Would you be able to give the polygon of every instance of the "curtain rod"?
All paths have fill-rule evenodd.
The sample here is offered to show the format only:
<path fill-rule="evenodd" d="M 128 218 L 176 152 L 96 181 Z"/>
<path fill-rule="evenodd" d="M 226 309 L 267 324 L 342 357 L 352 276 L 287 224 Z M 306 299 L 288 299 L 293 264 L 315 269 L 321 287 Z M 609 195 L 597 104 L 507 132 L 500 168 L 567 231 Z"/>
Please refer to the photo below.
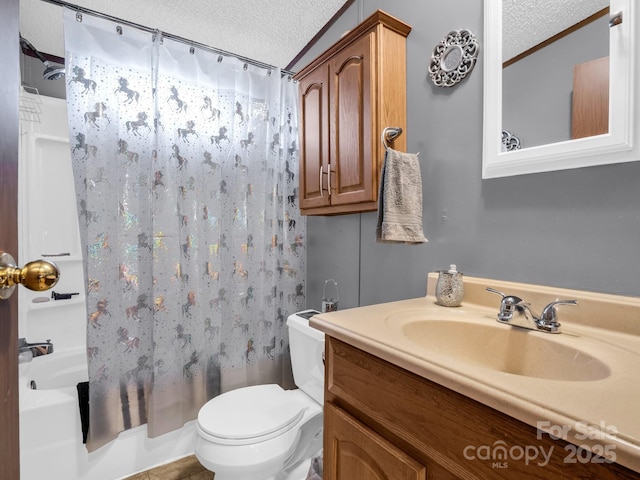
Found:
<path fill-rule="evenodd" d="M 155 29 L 113 16 L 83 7 L 61 0 L 40 0 L 44 2 L 63 7 L 67 7 L 78 12 L 91 15 L 118 23 L 150 33 L 155 34 L 159 32 L 166 38 L 221 55 L 233 57 L 241 61 L 267 70 L 280 68 L 256 60 L 245 57 L 191 40 L 179 36 Z M 291 77 L 296 73 L 285 69 L 280 69 L 281 75 L 287 75 Z"/>

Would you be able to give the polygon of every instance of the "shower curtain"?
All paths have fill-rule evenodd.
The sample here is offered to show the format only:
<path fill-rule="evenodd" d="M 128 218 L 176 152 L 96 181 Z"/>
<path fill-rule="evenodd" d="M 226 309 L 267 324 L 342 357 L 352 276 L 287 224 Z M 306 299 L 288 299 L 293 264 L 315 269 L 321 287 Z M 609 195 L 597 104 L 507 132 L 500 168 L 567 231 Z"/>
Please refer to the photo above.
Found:
<path fill-rule="evenodd" d="M 85 267 L 87 310 L 87 351 L 89 366 L 90 417 L 87 447 L 91 452 L 116 437 L 119 432 L 146 423 L 151 438 L 176 429 L 197 416 L 200 406 L 219 393 L 251 384 L 272 383 L 291 386 L 286 317 L 304 306 L 305 252 L 305 220 L 299 216 L 297 193 L 297 87 L 288 77 L 282 78 L 279 69 L 266 69 L 164 37 L 65 8 L 67 107 Z"/>

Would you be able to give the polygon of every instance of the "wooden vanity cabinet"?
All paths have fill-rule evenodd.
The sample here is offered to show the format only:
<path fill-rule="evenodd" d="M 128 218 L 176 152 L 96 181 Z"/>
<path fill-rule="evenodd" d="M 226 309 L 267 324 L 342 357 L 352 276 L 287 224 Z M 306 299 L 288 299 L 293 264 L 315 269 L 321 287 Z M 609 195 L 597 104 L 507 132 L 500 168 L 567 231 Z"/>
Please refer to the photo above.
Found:
<path fill-rule="evenodd" d="M 406 128 L 406 37 L 412 28 L 399 20 L 379 10 L 347 34 L 293 77 L 299 81 L 300 109 L 300 171 L 299 200 L 302 214 L 330 215 L 376 210 L 380 170 L 384 156 L 384 150 L 380 141 L 382 130 L 388 126 Z M 393 148 L 406 150 L 406 134 L 396 138 Z"/>
<path fill-rule="evenodd" d="M 590 462 L 572 461 L 572 445 L 537 432 L 533 427 L 327 335 L 326 348 L 326 365 L 324 449 L 324 480 L 358 480 L 387 479 L 391 480 L 514 479 L 639 479 L 640 475 L 616 463 L 596 463 L 604 459 L 589 457 Z M 529 447 L 550 452 L 547 463 L 542 455 L 528 461 L 516 458 L 519 451 L 510 448 Z M 514 454 L 502 455 L 501 445 Z M 491 458 L 486 458 L 486 451 L 493 451 Z"/>

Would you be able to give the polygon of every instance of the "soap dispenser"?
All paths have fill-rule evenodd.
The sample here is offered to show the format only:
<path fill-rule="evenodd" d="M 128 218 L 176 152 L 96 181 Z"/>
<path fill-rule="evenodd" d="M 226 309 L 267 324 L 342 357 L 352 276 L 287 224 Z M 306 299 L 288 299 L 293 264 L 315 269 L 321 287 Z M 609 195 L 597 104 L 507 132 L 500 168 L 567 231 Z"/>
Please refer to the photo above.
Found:
<path fill-rule="evenodd" d="M 439 271 L 439 275 L 436 287 L 436 303 L 443 306 L 452 307 L 456 307 L 461 305 L 464 294 L 463 274 L 458 272 L 455 264 L 451 264 L 448 270 L 443 270 Z"/>

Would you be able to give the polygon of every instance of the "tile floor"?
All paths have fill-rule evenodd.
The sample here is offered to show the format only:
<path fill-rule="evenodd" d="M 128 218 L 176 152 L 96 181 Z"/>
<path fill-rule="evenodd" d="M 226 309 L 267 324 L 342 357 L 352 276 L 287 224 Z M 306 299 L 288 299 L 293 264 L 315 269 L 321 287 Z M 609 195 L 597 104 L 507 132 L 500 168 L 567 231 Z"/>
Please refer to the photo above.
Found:
<path fill-rule="evenodd" d="M 125 480 L 214 480 L 214 473 L 207 470 L 199 463 L 195 456 L 192 455 L 178 460 L 174 462 L 151 469 L 126 478 Z"/>

